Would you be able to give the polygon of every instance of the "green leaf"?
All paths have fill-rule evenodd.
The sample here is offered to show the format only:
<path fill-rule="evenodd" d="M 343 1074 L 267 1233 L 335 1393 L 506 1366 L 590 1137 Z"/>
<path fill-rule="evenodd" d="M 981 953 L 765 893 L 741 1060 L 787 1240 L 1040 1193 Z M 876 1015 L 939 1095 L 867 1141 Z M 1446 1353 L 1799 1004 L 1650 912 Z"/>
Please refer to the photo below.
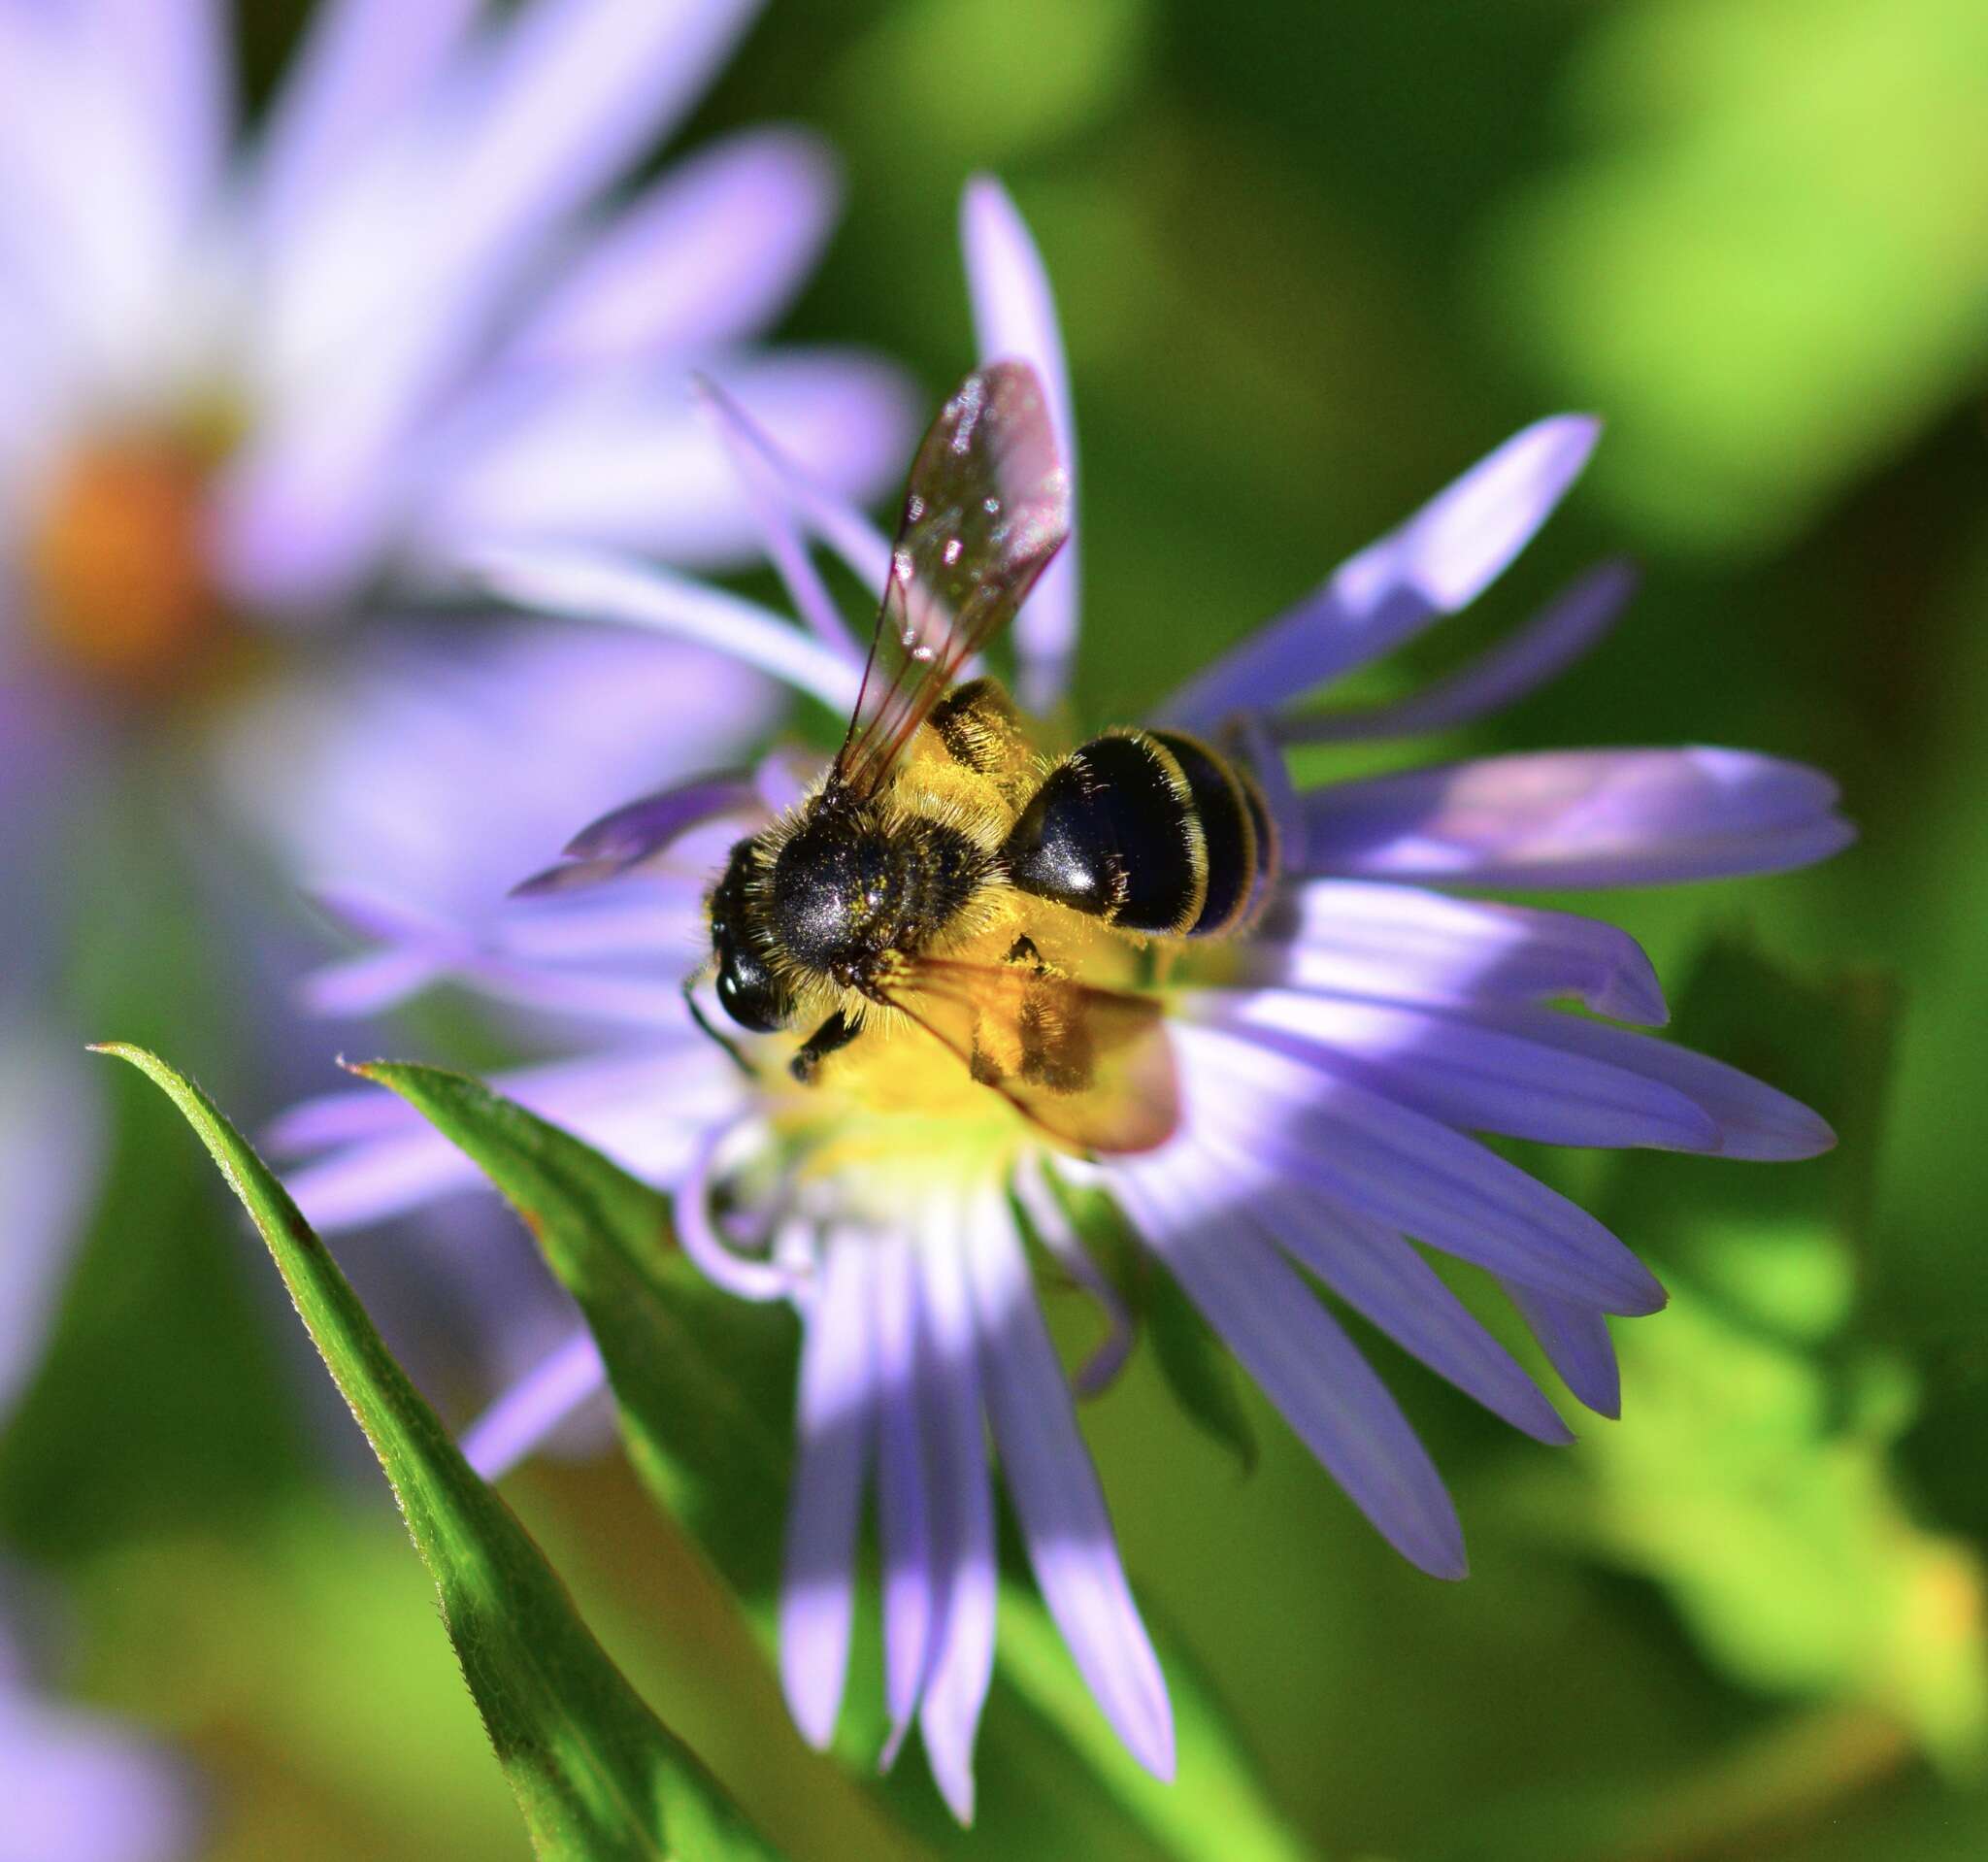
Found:
<path fill-rule="evenodd" d="M 114 1044 L 101 1049 L 131 1062 L 157 1084 L 186 1117 L 259 1229 L 310 1334 L 389 1479 L 414 1543 L 439 1590 L 444 1618 L 469 1687 L 520 1807 L 538 1855 L 549 1862 L 660 1862 L 664 1858 L 717 1862 L 772 1857 L 694 1754 L 654 1717 L 576 1614 L 565 1589 L 509 1509 L 473 1472 L 385 1347 L 351 1288 L 274 1176 L 202 1092 L 151 1053 Z"/>
<path fill-rule="evenodd" d="M 1608 1559 L 1656 1579 L 1721 1672 L 1760 1691 L 1843 1710 L 1871 1710 L 1908 1729 L 1931 1755 L 1965 1770 L 1988 1753 L 1988 1649 L 1981 1628 L 1988 1578 L 1971 1546 L 1924 1528 L 1900 1487 L 1893 1452 L 1917 1405 L 1907 1368 L 1858 1335 L 1861 1269 L 1896 1000 L 1882 981 L 1858 973 L 1806 981 L 1789 977 L 1734 938 L 1707 950 L 1679 1008 L 1678 1039 L 1740 1065 L 1817 1106 L 1838 1126 L 1838 1149 L 1812 1162 L 1770 1168 L 1671 1156 L 1625 1159 L 1604 1212 L 1616 1231 L 1657 1264 L 1673 1296 L 1665 1313 L 1614 1328 L 1624 1366 L 1625 1419 L 1589 1440 L 1575 1465 L 1590 1485 L 1575 1528 Z"/>
<path fill-rule="evenodd" d="M 1155 1272 L 1147 1277 L 1143 1311 L 1158 1368 L 1173 1397 L 1189 1421 L 1234 1457 L 1244 1474 L 1255 1472 L 1259 1446 L 1242 1403 L 1235 1362 L 1200 1313 L 1168 1274 Z"/>
<path fill-rule="evenodd" d="M 1304 1862 L 1309 1851 L 1268 1802 L 1254 1766 L 1236 1743 L 1226 1709 L 1218 1702 L 1197 1665 L 1148 1622 L 1162 1653 L 1175 1715 L 1179 1787 L 1160 1783 L 1140 1766 L 1102 1718 L 1063 1648 L 1060 1635 L 1038 1594 L 1008 1581 L 1002 1587 L 1000 1654 L 1005 1678 L 1087 1763 L 1096 1777 L 1170 1853 L 1184 1858 L 1220 1857 L 1223 1862 Z"/>
<path fill-rule="evenodd" d="M 556 1275 L 580 1304 L 600 1346 L 633 1462 L 665 1509 L 691 1526 L 770 1644 L 784 1510 L 795 1337 L 789 1316 L 713 1290 L 672 1244 L 665 1200 L 586 1146 L 468 1079 L 425 1066 L 381 1062 L 356 1069 L 408 1100 L 477 1162 L 528 1224 Z M 1177 1707 L 1181 1789 L 1157 1783 L 1127 1755 L 1087 1693 L 1037 1597 L 1007 1585 L 997 1659 L 997 1695 L 981 1734 L 982 1762 L 1001 1770 L 1004 1739 L 1016 1740 L 1016 1776 L 1037 1774 L 1033 1756 L 1045 1739 L 1077 1756 L 1088 1783 L 1084 1805 L 1059 1804 L 1053 1817 L 1023 1793 L 984 1792 L 972 1844 L 986 1853 L 1062 1853 L 1073 1814 L 1130 1822 L 1160 1853 L 1194 1862 L 1213 1853 L 1280 1861 L 1302 1853 L 1263 1796 L 1227 1722 L 1177 1652 L 1154 1636 Z M 901 1764 L 879 1786 L 908 1824 L 936 1845 L 963 1841 L 912 1767 Z"/>
<path fill-rule="evenodd" d="M 788 1313 L 741 1301 L 712 1286 L 676 1247 L 666 1199 L 579 1141 L 467 1078 L 426 1066 L 381 1062 L 353 1070 L 400 1094 L 475 1161 L 524 1220 L 556 1277 L 578 1302 L 599 1345 L 633 1463 L 661 1504 L 701 1541 L 734 1587 L 749 1601 L 769 1600 L 777 1584 L 782 1537 L 796 1326 Z"/>

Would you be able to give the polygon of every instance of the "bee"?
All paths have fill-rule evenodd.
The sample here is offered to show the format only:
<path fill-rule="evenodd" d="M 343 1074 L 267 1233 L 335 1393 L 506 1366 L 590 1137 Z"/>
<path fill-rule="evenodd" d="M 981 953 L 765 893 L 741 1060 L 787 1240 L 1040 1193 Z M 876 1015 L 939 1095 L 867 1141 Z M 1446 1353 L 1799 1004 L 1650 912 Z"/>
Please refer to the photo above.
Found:
<path fill-rule="evenodd" d="M 969 661 L 1007 626 L 1069 533 L 1070 490 L 1039 379 L 1025 363 L 999 362 L 968 377 L 940 414 L 914 458 L 868 663 L 841 749 L 820 781 L 790 814 L 734 846 L 708 902 L 715 998 L 733 1022 L 753 1033 L 810 1030 L 789 1066 L 804 1084 L 875 1027 L 913 1026 L 952 1050 L 973 1076 L 1053 1138 L 1077 1150 L 1137 1151 L 1163 1144 L 1177 1120 L 1177 1090 L 1158 1007 L 1151 997 L 1077 981 L 1073 957 L 1104 928 L 1121 948 L 1228 936 L 1251 922 L 1277 875 L 1277 838 L 1254 779 L 1203 742 L 1170 730 L 1111 730 L 1046 765 L 1028 746 L 1016 709 L 991 677 L 958 682 Z"/>

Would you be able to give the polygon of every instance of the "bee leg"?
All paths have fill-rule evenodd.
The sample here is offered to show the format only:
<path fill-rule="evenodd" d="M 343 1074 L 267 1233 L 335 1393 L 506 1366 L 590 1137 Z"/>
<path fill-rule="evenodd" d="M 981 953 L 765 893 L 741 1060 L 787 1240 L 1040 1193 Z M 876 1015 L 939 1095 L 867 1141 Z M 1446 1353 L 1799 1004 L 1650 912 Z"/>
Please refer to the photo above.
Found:
<path fill-rule="evenodd" d="M 717 1045 L 748 1079 L 757 1079 L 756 1071 L 735 1043 L 711 1023 L 696 1000 L 695 990 L 706 973 L 702 968 L 686 979 L 681 992 L 689 1014 L 698 1029 Z"/>
<path fill-rule="evenodd" d="M 792 1076 L 801 1084 L 812 1083 L 823 1058 L 850 1044 L 862 1030 L 861 1016 L 852 1022 L 843 1011 L 838 1010 L 818 1027 L 792 1058 L 788 1066 Z"/>

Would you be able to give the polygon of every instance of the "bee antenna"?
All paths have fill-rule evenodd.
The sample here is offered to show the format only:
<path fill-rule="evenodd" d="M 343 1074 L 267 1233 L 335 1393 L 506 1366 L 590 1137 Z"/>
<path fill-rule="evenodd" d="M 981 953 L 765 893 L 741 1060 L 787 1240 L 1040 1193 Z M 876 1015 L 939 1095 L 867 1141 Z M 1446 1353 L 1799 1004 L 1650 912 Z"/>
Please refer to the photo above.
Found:
<path fill-rule="evenodd" d="M 720 1047 L 748 1080 L 757 1080 L 756 1071 L 735 1043 L 712 1024 L 702 1010 L 695 992 L 706 972 L 702 967 L 686 978 L 682 986 L 682 996 L 688 1012 L 698 1029 Z"/>

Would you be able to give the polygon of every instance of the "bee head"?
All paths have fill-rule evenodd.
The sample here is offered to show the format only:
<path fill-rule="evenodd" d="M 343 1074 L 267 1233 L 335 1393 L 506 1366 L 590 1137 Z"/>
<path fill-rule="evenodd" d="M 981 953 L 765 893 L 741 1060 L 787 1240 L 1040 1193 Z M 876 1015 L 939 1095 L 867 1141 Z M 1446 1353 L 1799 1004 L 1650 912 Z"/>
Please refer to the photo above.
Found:
<path fill-rule="evenodd" d="M 788 1025 L 795 1008 L 789 990 L 767 962 L 754 928 L 757 913 L 751 883 L 757 860 L 757 843 L 748 837 L 735 846 L 709 906 L 716 976 L 715 990 L 720 1005 L 731 1019 L 750 1032 L 770 1033 Z"/>

